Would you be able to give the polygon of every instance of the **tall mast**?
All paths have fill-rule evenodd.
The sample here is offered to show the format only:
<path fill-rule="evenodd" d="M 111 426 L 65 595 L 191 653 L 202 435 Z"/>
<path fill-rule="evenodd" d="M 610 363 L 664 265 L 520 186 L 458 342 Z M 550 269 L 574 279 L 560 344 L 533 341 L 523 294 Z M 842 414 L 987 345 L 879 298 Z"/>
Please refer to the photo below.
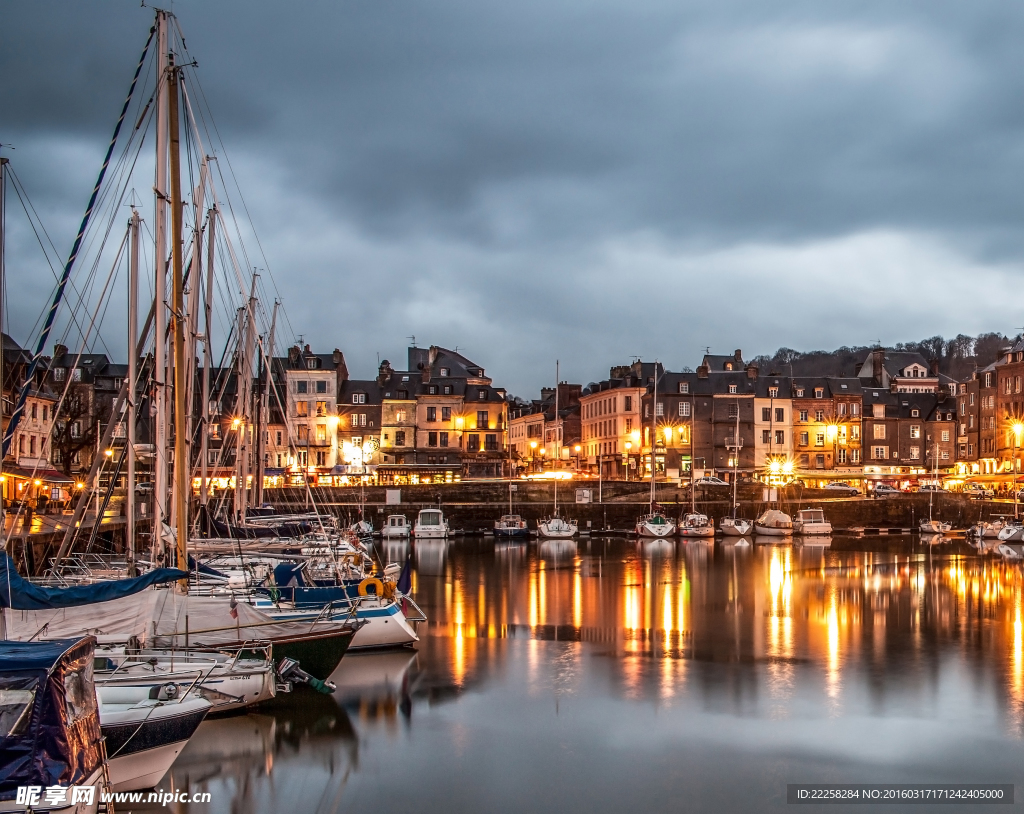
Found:
<path fill-rule="evenodd" d="M 137 381 L 138 309 L 138 298 L 140 255 L 140 225 L 141 221 L 138 211 L 133 208 L 130 224 L 131 242 L 129 276 L 128 309 L 128 367 L 127 434 L 126 528 L 127 542 L 127 571 L 129 578 L 136 575 L 136 543 L 135 493 L 136 489 L 136 425 L 137 407 L 136 403 Z"/>
<path fill-rule="evenodd" d="M 187 406 L 186 415 L 186 441 L 190 478 L 194 469 L 193 443 L 194 435 L 197 350 L 199 311 L 199 299 L 202 288 L 201 283 L 202 265 L 204 197 L 208 167 L 205 157 L 202 162 L 198 187 L 193 192 L 193 207 L 194 216 L 189 283 L 185 358 L 186 362 L 186 383 L 185 402 Z"/>
<path fill-rule="evenodd" d="M 185 399 L 185 375 L 187 368 L 185 360 L 185 317 L 182 242 L 183 201 L 181 200 L 180 177 L 178 89 L 178 72 L 172 64 L 167 77 L 170 138 L 170 161 L 172 218 L 172 283 L 174 378 L 174 466 L 175 482 L 173 491 L 176 528 L 176 566 L 187 572 L 186 548 L 188 531 L 188 503 L 190 492 L 190 468 L 187 452 L 186 408 Z M 187 581 L 183 581 L 182 588 L 187 588 Z"/>
<path fill-rule="evenodd" d="M 5 299 L 5 256 L 6 198 L 5 194 L 7 158 L 0 157 L 0 425 L 6 408 L 4 397 L 4 367 L 2 334 L 3 328 L 3 312 L 6 304 Z M 6 550 L 5 517 L 3 496 L 0 492 L 0 550 Z M 3 629 L 0 633 L 6 639 L 6 620 L 0 608 L 0 619 L 3 623 Z M 7 427 L 3 425 L 0 429 L 0 434 L 6 435 Z"/>
<path fill-rule="evenodd" d="M 154 316 L 155 339 L 154 372 L 154 438 L 155 448 L 152 526 L 152 559 L 155 567 L 159 555 L 163 552 L 163 521 L 168 490 L 167 477 L 167 440 L 166 359 L 165 338 L 167 330 L 166 297 L 167 225 L 167 141 L 168 119 L 166 86 L 168 67 L 168 13 L 158 10 L 156 18 L 157 26 L 156 145 L 155 198 L 155 301 Z"/>
<path fill-rule="evenodd" d="M 208 256 L 206 272 L 204 314 L 204 328 L 203 339 L 204 353 L 202 383 L 202 402 L 201 409 L 202 421 L 200 447 L 201 469 L 201 505 L 207 506 L 209 497 L 208 466 L 210 375 L 212 364 L 211 336 L 212 326 L 213 284 L 213 274 L 215 250 L 215 233 L 218 211 L 216 205 L 209 210 L 208 221 Z"/>
<path fill-rule="evenodd" d="M 736 423 L 734 434 L 733 479 L 733 517 L 737 517 L 737 492 L 738 470 L 738 459 L 740 447 L 739 434 L 739 427 L 740 423 L 739 416 L 739 399 L 737 399 Z"/>
<path fill-rule="evenodd" d="M 558 509 L 557 504 L 558 482 L 558 468 L 561 460 L 560 443 L 561 425 L 559 422 L 559 389 L 560 373 L 559 360 L 556 359 L 556 377 L 555 400 L 555 457 L 556 465 L 555 472 L 556 476 L 555 480 L 554 497 L 554 513 L 557 517 Z"/>
<path fill-rule="evenodd" d="M 243 337 L 245 307 L 237 308 L 236 317 L 236 343 L 235 360 L 236 392 L 234 414 L 231 424 L 235 432 L 235 482 L 233 511 L 237 522 L 242 516 L 242 507 L 245 484 L 243 480 L 242 459 L 244 452 L 244 413 L 243 376 L 245 368 Z"/>
<path fill-rule="evenodd" d="M 263 392 L 262 390 L 257 433 L 256 476 L 254 480 L 255 504 L 262 505 L 264 493 L 264 458 L 266 447 L 266 436 L 269 424 L 269 396 L 272 383 L 272 364 L 274 349 L 276 322 L 279 302 L 275 301 L 273 308 L 269 338 L 262 346 L 265 372 Z"/>
<path fill-rule="evenodd" d="M 656 358 L 654 365 L 652 412 L 650 448 L 650 463 L 651 471 L 650 508 L 652 514 L 654 510 L 655 496 L 655 481 L 656 467 L 655 452 L 657 437 L 657 386 L 658 362 Z"/>

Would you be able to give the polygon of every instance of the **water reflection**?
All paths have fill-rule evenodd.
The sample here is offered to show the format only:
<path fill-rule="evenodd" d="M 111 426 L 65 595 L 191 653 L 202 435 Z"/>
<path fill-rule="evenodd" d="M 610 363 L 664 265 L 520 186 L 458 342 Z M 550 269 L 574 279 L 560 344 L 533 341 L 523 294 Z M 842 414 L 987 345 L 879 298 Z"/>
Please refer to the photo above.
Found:
<path fill-rule="evenodd" d="M 604 788 L 603 766 L 628 764 L 635 772 L 617 781 L 648 802 L 667 801 L 661 781 L 678 773 L 690 794 L 716 772 L 693 755 L 673 770 L 658 761 L 639 767 L 628 759 L 648 741 L 718 753 L 737 775 L 729 784 L 767 789 L 816 777 L 826 764 L 835 783 L 861 761 L 883 761 L 893 777 L 922 782 L 917 753 L 949 738 L 951 760 L 965 778 L 1020 760 L 1024 721 L 1024 583 L 1019 566 L 981 557 L 961 543 L 932 547 L 907 540 L 858 540 L 838 536 L 822 541 L 773 540 L 763 545 L 601 539 L 510 543 L 478 538 L 413 543 L 417 600 L 428 615 L 417 651 L 345 657 L 335 676 L 336 696 L 287 695 L 256 715 L 208 721 L 174 767 L 174 783 L 218 791 L 237 810 L 333 811 L 379 794 L 399 808 L 417 808 L 406 794 L 384 782 L 395 764 L 432 798 L 445 799 L 457 782 L 464 785 L 463 808 L 485 808 L 491 786 L 504 789 L 509 801 L 530 802 L 473 756 L 499 741 L 507 754 L 536 757 L 551 768 L 550 799 L 583 805 L 587 799 L 560 797 L 562 764 L 575 766 L 577 783 Z M 781 751 L 815 758 L 784 758 L 791 774 L 777 775 Z M 411 548 L 387 547 L 388 560 L 402 562 Z M 609 810 L 614 794 L 589 800 L 596 810 Z M 459 772 L 454 755 L 476 767 L 471 777 Z M 315 800 L 296 806 L 286 795 L 307 799 L 315 787 Z M 733 810 L 758 808 L 756 797 Z M 508 801 L 495 810 L 520 809 Z"/>

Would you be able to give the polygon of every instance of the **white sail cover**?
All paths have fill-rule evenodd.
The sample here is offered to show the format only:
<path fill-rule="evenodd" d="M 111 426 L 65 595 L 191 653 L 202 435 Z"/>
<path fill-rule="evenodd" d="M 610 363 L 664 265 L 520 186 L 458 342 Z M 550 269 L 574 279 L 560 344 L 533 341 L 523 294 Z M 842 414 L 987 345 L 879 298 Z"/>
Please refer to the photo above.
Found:
<path fill-rule="evenodd" d="M 231 616 L 230 598 L 198 597 L 180 594 L 170 589 L 150 589 L 131 596 L 94 604 L 64 609 L 26 611 L 6 609 L 7 639 L 23 641 L 72 637 L 93 634 L 102 643 L 125 643 L 134 636 L 140 647 L 159 648 L 184 647 L 188 627 L 188 645 L 192 647 L 225 645 L 240 641 L 265 640 L 314 632 L 327 632 L 341 628 L 343 623 L 327 621 L 277 621 L 241 600 L 235 607 L 237 618 Z"/>

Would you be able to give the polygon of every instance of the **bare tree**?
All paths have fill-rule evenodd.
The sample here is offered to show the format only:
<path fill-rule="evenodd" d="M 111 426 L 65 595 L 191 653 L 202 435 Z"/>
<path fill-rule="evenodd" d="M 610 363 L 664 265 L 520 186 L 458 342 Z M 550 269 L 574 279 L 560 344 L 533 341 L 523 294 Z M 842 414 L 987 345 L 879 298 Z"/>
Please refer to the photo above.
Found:
<path fill-rule="evenodd" d="M 94 410 L 89 386 L 84 384 L 70 386 L 59 413 L 55 417 L 51 438 L 51 449 L 54 462 L 58 464 L 65 475 L 70 476 L 75 458 L 82 450 L 93 449 L 97 442 L 97 423 L 105 421 L 110 410 L 100 408 Z"/>

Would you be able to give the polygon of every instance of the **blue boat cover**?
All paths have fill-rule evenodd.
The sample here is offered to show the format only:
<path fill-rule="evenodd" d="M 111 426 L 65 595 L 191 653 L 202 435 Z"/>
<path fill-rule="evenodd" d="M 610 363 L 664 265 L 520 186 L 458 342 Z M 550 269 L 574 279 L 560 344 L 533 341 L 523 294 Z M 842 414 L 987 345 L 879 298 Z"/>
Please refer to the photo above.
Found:
<path fill-rule="evenodd" d="M 0 642 L 0 796 L 0 800 L 14 800 L 19 786 L 83 785 L 102 763 L 100 724 L 92 673 L 95 638 L 85 637 L 43 642 Z"/>
<path fill-rule="evenodd" d="M 106 581 L 66 588 L 50 588 L 37 585 L 21 577 L 6 553 L 0 550 L 0 606 L 20 610 L 40 610 L 73 607 L 116 599 L 137 593 L 152 585 L 165 583 L 188 578 L 187 572 L 169 568 L 155 569 L 139 577 L 120 580 Z"/>

